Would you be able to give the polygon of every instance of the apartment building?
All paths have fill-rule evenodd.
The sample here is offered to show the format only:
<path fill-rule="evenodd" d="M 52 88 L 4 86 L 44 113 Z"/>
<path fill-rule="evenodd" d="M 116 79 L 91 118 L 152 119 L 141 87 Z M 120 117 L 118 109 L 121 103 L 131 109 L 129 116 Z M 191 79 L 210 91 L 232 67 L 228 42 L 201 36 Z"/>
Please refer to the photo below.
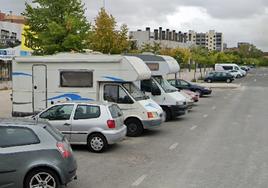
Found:
<path fill-rule="evenodd" d="M 173 48 L 179 47 L 184 48 L 188 48 L 192 46 L 200 46 L 206 48 L 211 51 L 223 51 L 224 47 L 223 40 L 223 34 L 215 31 L 213 30 L 208 31 L 210 32 L 202 33 L 198 33 L 192 30 L 189 30 L 189 32 L 180 32 L 182 31 L 177 32 L 174 30 L 167 29 L 165 30 L 161 27 L 152 31 L 151 31 L 150 27 L 147 27 L 145 31 L 139 30 L 135 31 L 131 31 L 129 34 L 129 39 L 135 43 L 138 49 L 142 48 L 142 45 L 147 44 L 152 44 L 155 42 L 159 43 L 162 46 L 160 47 Z"/>
<path fill-rule="evenodd" d="M 206 48 L 211 51 L 223 51 L 224 46 L 223 39 L 223 34 L 215 31 L 213 30 L 208 31 L 210 32 L 202 33 L 198 33 L 194 31 L 190 30 L 187 35 L 187 41 L 193 42 L 194 43 L 198 46 L 200 46 Z"/>
<path fill-rule="evenodd" d="M 151 31 L 150 27 L 147 27 L 145 31 L 140 30 L 134 31 L 130 31 L 129 35 L 129 39 L 133 42 L 134 42 L 137 48 L 141 49 L 144 44 L 150 44 L 159 43 L 162 48 L 174 48 L 178 47 L 183 48 L 189 48 L 195 44 L 190 41 L 187 41 L 187 33 L 184 33 L 180 31 L 176 33 L 176 30 L 172 30 L 168 29 L 165 30 L 161 27 L 152 31 Z"/>

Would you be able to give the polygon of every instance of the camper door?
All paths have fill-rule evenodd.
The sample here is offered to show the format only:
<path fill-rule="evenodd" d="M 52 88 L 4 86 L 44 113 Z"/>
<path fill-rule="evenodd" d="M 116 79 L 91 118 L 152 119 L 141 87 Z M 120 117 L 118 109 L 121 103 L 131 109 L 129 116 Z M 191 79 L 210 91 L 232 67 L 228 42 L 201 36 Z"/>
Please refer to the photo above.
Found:
<path fill-rule="evenodd" d="M 39 112 L 47 108 L 47 69 L 46 65 L 33 65 L 32 70 L 33 79 L 32 84 L 33 84 L 32 88 L 33 102 L 33 112 Z"/>

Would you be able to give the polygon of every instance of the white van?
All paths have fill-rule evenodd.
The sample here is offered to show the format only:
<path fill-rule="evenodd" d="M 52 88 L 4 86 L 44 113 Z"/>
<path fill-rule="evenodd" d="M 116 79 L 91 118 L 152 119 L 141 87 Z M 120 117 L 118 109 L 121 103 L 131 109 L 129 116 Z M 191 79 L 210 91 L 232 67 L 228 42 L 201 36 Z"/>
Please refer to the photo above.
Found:
<path fill-rule="evenodd" d="M 151 78 L 151 71 L 140 58 L 117 55 L 101 55 L 85 54 L 61 53 L 55 55 L 47 56 L 18 57 L 14 59 L 13 66 L 13 105 L 12 116 L 26 116 L 35 114 L 56 103 L 75 100 L 82 101 L 92 101 L 96 100 L 113 102 L 118 104 L 124 113 L 124 120 L 128 130 L 127 134 L 130 136 L 139 136 L 143 131 L 143 129 L 154 127 L 158 127 L 162 122 L 162 117 L 163 112 L 160 106 L 137 88 L 133 82 Z"/>
<path fill-rule="evenodd" d="M 169 56 L 163 56 L 146 54 L 133 55 L 140 58 L 146 63 L 146 65 L 151 69 L 152 75 L 151 79 L 143 80 L 137 82 L 138 86 L 148 95 L 161 106 L 164 112 L 163 119 L 165 121 L 171 120 L 178 116 L 184 115 L 187 112 L 188 106 L 186 99 L 175 87 L 171 86 L 167 80 L 163 76 L 170 74 L 175 74 L 180 70 L 180 66 L 175 59 Z"/>
<path fill-rule="evenodd" d="M 242 70 L 237 64 L 215 64 L 215 71 L 225 71 L 236 70 L 240 72 L 243 76 L 246 76 L 247 72 L 246 74 L 246 71 Z"/>

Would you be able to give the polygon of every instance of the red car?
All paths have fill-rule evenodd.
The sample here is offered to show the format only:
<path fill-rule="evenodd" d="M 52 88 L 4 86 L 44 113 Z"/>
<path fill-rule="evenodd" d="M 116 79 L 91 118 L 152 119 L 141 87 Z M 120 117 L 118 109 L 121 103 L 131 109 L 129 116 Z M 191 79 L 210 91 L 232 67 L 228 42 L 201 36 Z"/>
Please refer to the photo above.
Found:
<path fill-rule="evenodd" d="M 188 90 L 182 90 L 179 92 L 183 92 L 187 94 L 191 97 L 192 97 L 192 98 L 194 102 L 198 102 L 199 100 L 199 96 L 200 98 L 199 93 Z"/>

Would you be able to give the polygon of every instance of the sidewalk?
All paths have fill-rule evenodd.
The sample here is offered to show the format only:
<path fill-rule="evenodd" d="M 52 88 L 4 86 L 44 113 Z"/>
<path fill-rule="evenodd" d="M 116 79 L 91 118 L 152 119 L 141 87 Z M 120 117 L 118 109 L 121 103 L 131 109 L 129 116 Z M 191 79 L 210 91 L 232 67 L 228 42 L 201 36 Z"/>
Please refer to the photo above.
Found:
<path fill-rule="evenodd" d="M 0 118 L 6 118 L 11 117 L 12 105 L 12 103 L 10 99 L 10 95 L 12 91 L 10 90 L 3 90 L 1 91 L 0 92 Z"/>

